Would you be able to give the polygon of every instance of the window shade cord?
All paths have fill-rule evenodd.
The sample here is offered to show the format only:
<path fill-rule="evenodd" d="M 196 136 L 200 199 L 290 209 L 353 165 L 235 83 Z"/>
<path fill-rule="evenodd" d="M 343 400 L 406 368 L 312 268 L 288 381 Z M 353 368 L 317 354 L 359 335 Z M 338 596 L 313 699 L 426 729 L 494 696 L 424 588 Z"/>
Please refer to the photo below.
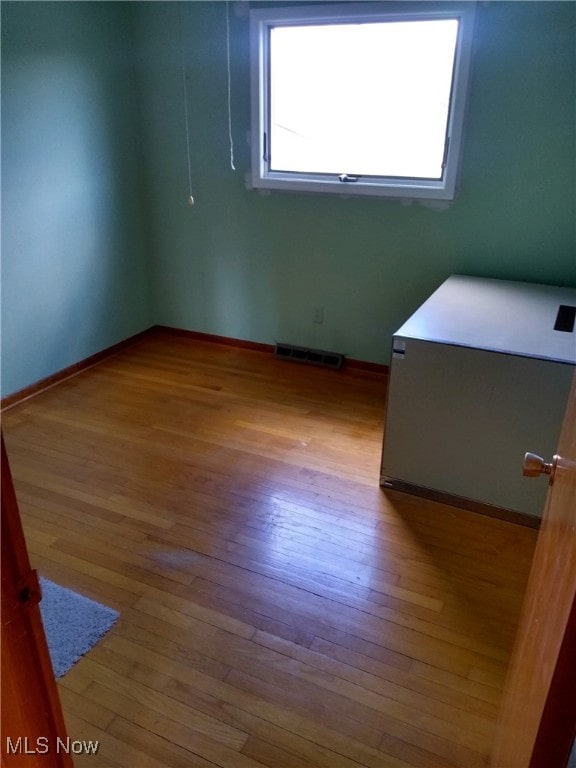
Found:
<path fill-rule="evenodd" d="M 230 49 L 230 32 L 229 9 L 229 0 L 226 0 L 226 29 L 227 33 L 226 37 L 227 47 L 227 87 L 228 109 L 228 127 L 230 150 L 230 161 L 231 169 L 235 171 L 236 169 L 234 163 L 234 146 L 232 128 L 231 94 L 231 72 Z"/>
<path fill-rule="evenodd" d="M 182 5 L 180 2 L 178 6 L 179 16 L 181 50 L 182 80 L 185 120 L 186 141 L 187 159 L 187 164 L 189 188 L 189 196 L 188 200 L 191 206 L 194 204 L 194 200 L 192 188 L 191 160 L 190 153 L 190 136 L 188 106 L 187 81 L 187 75 L 185 58 L 184 38 L 182 16 Z"/>

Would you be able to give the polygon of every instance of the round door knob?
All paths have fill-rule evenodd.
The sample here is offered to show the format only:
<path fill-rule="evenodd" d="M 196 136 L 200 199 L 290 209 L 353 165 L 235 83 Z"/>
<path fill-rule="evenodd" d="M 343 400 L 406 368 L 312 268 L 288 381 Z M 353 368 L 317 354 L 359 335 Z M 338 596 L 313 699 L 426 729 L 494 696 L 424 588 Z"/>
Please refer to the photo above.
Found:
<path fill-rule="evenodd" d="M 523 475 L 527 477 L 535 477 L 544 474 L 551 475 L 554 467 L 554 462 L 550 463 L 545 462 L 543 458 L 533 453 L 527 452 L 524 457 L 523 468 Z"/>

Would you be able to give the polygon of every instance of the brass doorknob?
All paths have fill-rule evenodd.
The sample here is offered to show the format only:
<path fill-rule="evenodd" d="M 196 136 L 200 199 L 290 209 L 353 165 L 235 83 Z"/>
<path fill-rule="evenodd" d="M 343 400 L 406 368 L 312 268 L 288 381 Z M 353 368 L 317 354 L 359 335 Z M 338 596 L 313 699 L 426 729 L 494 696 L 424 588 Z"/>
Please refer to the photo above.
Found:
<path fill-rule="evenodd" d="M 523 468 L 523 475 L 527 477 L 535 477 L 544 474 L 553 476 L 556 465 L 557 458 L 555 455 L 551 463 L 545 462 L 543 458 L 533 453 L 527 452 L 524 457 Z"/>

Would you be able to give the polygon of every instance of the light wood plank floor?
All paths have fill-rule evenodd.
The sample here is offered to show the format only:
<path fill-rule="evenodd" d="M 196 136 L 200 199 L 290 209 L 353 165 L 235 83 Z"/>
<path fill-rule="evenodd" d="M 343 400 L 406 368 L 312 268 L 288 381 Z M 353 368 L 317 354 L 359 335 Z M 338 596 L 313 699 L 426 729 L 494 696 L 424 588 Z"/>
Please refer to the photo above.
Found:
<path fill-rule="evenodd" d="M 4 413 L 3 428 L 33 565 L 45 576 L 118 609 L 122 616 L 111 632 L 58 683 L 71 738 L 100 740 L 99 757 L 76 757 L 76 765 L 129 768 L 202 767 L 243 768 L 369 767 L 472 768 L 485 763 L 536 536 L 534 530 L 378 488 L 386 379 L 375 374 L 331 371 L 278 361 L 267 355 L 160 333 Z"/>

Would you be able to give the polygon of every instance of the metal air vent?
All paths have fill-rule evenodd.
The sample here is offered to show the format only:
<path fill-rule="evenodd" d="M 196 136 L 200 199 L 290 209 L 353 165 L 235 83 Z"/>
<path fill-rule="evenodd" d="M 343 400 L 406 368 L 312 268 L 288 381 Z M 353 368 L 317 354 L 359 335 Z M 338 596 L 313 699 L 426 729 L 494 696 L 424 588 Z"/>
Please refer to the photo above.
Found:
<path fill-rule="evenodd" d="M 344 358 L 343 354 L 311 349 L 287 344 L 279 343 L 275 345 L 274 356 L 279 359 L 289 360 L 336 369 L 340 369 L 342 365 Z"/>

